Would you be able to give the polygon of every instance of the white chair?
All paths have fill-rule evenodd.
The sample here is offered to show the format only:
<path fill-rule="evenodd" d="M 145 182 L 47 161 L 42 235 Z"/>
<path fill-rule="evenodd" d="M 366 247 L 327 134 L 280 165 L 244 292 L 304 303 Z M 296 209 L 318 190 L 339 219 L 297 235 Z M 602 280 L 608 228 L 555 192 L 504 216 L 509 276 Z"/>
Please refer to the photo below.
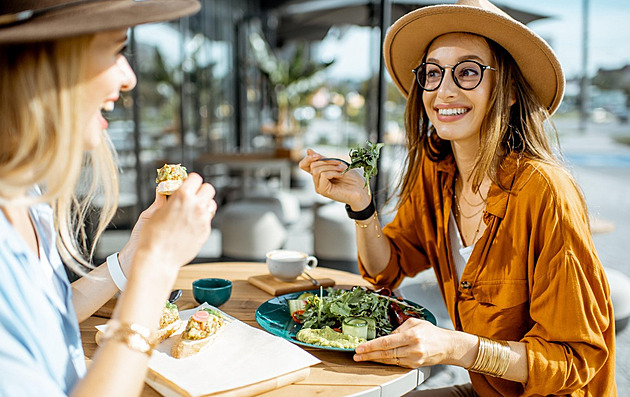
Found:
<path fill-rule="evenodd" d="M 222 256 L 236 259 L 253 260 L 264 260 L 266 253 L 271 250 L 281 248 L 286 241 L 287 233 L 285 228 L 274 212 L 264 205 L 247 202 L 235 202 L 222 207 L 220 221 Z"/>
<path fill-rule="evenodd" d="M 607 276 L 610 287 L 611 297 L 613 307 L 615 322 L 615 328 L 617 333 L 625 329 L 628 324 L 630 317 L 630 278 L 623 273 L 617 270 L 607 267 L 603 267 Z"/>
<path fill-rule="evenodd" d="M 315 211 L 313 226 L 313 238 L 314 252 L 320 262 L 320 265 L 353 272 L 358 274 L 357 253 L 355 223 L 347 215 L 344 204 L 336 202 L 334 202 L 318 207 Z"/>
<path fill-rule="evenodd" d="M 300 204 L 298 198 L 289 192 L 280 190 L 272 190 L 268 191 L 256 191 L 249 193 L 238 202 L 246 202 L 258 205 L 265 205 L 269 210 L 273 211 L 278 218 L 283 224 L 288 225 L 293 224 L 299 220 L 301 215 Z"/>

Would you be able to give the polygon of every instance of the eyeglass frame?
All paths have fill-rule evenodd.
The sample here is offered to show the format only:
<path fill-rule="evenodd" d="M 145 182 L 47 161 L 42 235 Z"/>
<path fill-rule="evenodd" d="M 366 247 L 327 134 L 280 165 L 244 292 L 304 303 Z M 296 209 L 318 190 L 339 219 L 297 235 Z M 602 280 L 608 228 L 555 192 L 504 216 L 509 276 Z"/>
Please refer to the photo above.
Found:
<path fill-rule="evenodd" d="M 442 66 L 436 63 L 432 62 L 423 62 L 417 67 L 411 70 L 415 77 L 416 82 L 419 86 L 419 87 L 425 91 L 432 92 L 437 90 L 441 85 L 444 79 L 445 73 L 445 69 L 450 68 L 453 81 L 460 89 L 468 91 L 473 90 L 479 86 L 483 80 L 485 70 L 499 71 L 497 69 L 492 67 L 488 65 L 484 65 L 477 61 L 473 60 L 463 60 L 458 62 L 454 65 L 446 65 Z M 480 67 L 481 71 L 479 80 L 475 86 L 470 88 L 465 88 L 461 86 L 458 80 L 455 75 L 454 70 L 456 67 L 465 62 L 471 62 L 476 64 Z M 419 78 L 418 71 L 424 66 L 429 65 L 427 64 L 434 65 L 440 69 L 441 73 L 441 79 L 437 86 L 432 89 L 428 89 L 422 86 Z"/>

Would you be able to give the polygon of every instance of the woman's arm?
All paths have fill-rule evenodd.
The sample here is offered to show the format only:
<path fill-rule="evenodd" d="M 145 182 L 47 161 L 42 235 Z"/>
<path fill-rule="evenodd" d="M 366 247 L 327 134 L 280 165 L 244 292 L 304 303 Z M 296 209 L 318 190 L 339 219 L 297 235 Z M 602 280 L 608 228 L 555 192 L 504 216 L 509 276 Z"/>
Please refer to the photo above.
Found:
<path fill-rule="evenodd" d="M 134 325 L 153 331 L 157 329 L 163 305 L 177 276 L 180 267 L 192 260 L 209 236 L 211 219 L 216 209 L 216 204 L 213 199 L 214 190 L 209 184 L 203 184 L 200 176 L 192 173 L 178 191 L 158 210 L 151 217 L 138 235 L 128 273 L 128 281 L 111 318 L 121 324 Z M 142 389 L 149 357 L 146 353 L 115 339 L 106 339 L 95 355 L 85 377 L 77 386 L 71 395 L 82 396 L 138 395 Z M 163 244 L 177 235 L 178 245 Z"/>
<path fill-rule="evenodd" d="M 333 160 L 323 161 L 321 155 L 309 149 L 305 158 L 300 161 L 300 168 L 312 175 L 316 192 L 327 198 L 350 205 L 351 209 L 358 212 L 368 207 L 372 199 L 369 191 L 365 186 L 365 180 L 355 169 L 345 173 L 347 166 L 339 161 Z M 381 273 L 388 264 L 390 256 L 390 247 L 389 240 L 382 232 L 377 217 L 372 217 L 367 220 L 356 222 L 358 254 L 364 266 L 370 275 L 375 276 Z"/>
<path fill-rule="evenodd" d="M 83 277 L 72 283 L 73 295 L 73 302 L 78 321 L 82 322 L 91 316 L 119 291 L 118 287 L 114 284 L 106 263 L 105 262 L 89 273 L 89 277 Z M 139 236 L 143 227 L 151 218 L 156 211 L 163 207 L 166 202 L 166 197 L 156 192 L 154 202 L 146 210 L 141 213 L 131 233 L 130 239 L 120 252 L 118 258 L 122 270 L 126 277 L 128 277 L 132 260 L 138 241 Z"/>

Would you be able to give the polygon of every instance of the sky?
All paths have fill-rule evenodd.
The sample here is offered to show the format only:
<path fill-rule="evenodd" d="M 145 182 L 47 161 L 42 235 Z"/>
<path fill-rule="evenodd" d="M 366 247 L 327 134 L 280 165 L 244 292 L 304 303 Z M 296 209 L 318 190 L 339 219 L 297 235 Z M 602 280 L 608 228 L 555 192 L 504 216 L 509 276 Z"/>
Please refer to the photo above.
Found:
<path fill-rule="evenodd" d="M 497 0 L 496 3 L 551 16 L 549 18 L 532 22 L 528 26 L 547 41 L 557 54 L 568 78 L 579 76 L 582 72 L 582 16 L 583 0 Z M 588 75 L 593 76 L 599 68 L 609 69 L 618 68 L 630 63 L 630 0 L 588 0 Z M 353 78 L 364 79 L 369 76 L 369 58 L 374 55 L 369 43 L 369 29 L 356 27 L 347 30 L 339 40 L 329 36 L 322 43 L 319 49 L 322 60 L 335 58 L 335 63 L 328 72 L 338 78 Z"/>

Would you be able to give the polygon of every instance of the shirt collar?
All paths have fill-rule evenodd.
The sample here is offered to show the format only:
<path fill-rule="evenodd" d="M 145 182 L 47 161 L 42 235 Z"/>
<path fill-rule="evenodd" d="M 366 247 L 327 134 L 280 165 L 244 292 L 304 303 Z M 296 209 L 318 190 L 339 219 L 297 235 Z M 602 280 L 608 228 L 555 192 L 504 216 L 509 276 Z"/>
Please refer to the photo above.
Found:
<path fill-rule="evenodd" d="M 486 212 L 487 212 L 500 218 L 504 218 L 507 208 L 511 190 L 513 189 L 515 180 L 520 166 L 521 155 L 517 153 L 511 153 L 502 161 L 497 172 L 497 177 L 500 185 L 492 183 L 488 193 Z"/>

